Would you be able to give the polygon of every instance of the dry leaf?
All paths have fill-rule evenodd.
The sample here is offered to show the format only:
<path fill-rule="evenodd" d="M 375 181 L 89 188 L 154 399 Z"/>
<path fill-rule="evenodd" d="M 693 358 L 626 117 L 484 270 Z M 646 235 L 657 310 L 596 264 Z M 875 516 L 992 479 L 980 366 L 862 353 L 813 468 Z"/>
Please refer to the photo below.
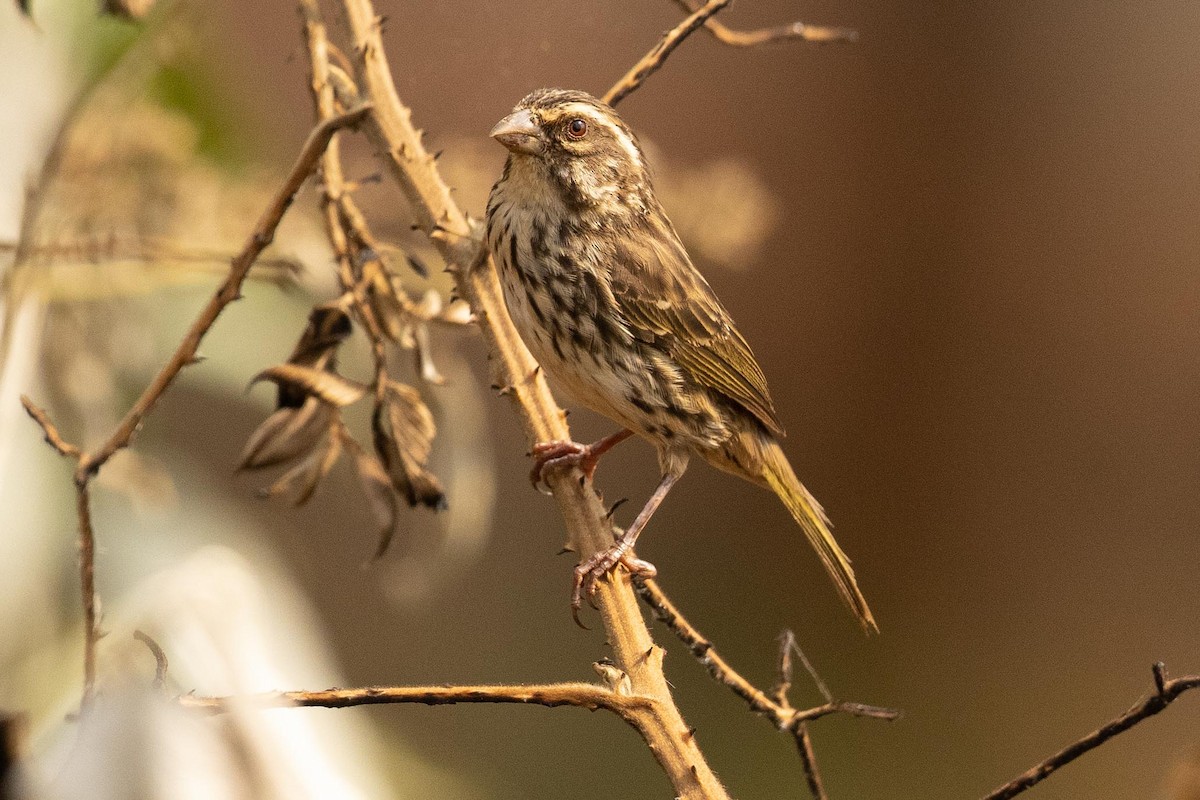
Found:
<path fill-rule="evenodd" d="M 332 372 L 296 364 L 288 363 L 274 366 L 262 371 L 252 379 L 251 384 L 264 380 L 270 380 L 306 395 L 314 396 L 336 407 L 343 407 L 359 400 L 366 393 L 366 386 Z"/>
<path fill-rule="evenodd" d="M 410 505 L 422 504 L 435 509 L 444 509 L 447 503 L 439 480 L 425 469 L 436 430 L 432 415 L 416 389 L 390 380 L 387 385 L 383 406 L 377 406 L 373 421 L 375 447 L 397 491 L 404 496 Z"/>
<path fill-rule="evenodd" d="M 319 447 L 314 448 L 308 455 L 278 478 L 269 488 L 260 492 L 264 498 L 277 496 L 296 488 L 295 506 L 302 505 L 310 499 L 320 481 L 326 476 L 339 457 L 342 449 L 342 435 L 337 425 L 329 427 L 328 434 Z"/>
<path fill-rule="evenodd" d="M 315 448 L 321 438 L 332 426 L 336 409 L 314 397 L 309 397 L 300 408 L 281 408 L 268 417 L 250 436 L 239 459 L 238 469 L 256 469 L 275 465 L 294 458 Z"/>

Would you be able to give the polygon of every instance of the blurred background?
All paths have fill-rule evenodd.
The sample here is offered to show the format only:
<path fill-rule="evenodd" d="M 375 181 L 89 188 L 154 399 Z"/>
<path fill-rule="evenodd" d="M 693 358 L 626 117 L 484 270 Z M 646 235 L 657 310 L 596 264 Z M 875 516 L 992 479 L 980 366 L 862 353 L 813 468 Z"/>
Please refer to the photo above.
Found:
<path fill-rule="evenodd" d="M 638 548 L 691 619 L 753 681 L 770 684 L 778 632 L 790 627 L 837 697 L 903 708 L 898 723 L 833 717 L 811 726 L 826 784 L 834 799 L 978 797 L 1118 713 L 1151 689 L 1150 663 L 1162 659 L 1177 674 L 1200 672 L 1200 441 L 1200 176 L 1198 4 L 852 3 L 742 0 L 721 19 L 742 29 L 799 20 L 856 28 L 858 43 L 732 49 L 698 33 L 620 109 L 650 149 L 662 197 L 698 264 L 739 323 L 769 378 L 795 470 L 829 511 L 883 631 L 863 638 L 782 507 L 764 492 L 698 464 L 672 493 Z M 167 712 L 147 698 L 154 660 L 130 632 L 143 627 L 168 651 L 172 691 L 207 693 L 342 685 L 594 680 L 590 664 L 607 653 L 600 633 L 577 630 L 568 614 L 571 556 L 555 557 L 565 533 L 552 502 L 528 488 L 526 447 L 509 403 L 488 390 L 484 346 L 467 331 L 434 329 L 431 350 L 447 384 L 420 387 L 438 425 L 431 466 L 447 485 L 450 512 L 404 511 L 391 552 L 368 568 L 375 526 L 352 470 L 340 464 L 303 508 L 254 496 L 274 475 L 233 475 L 245 439 L 272 410 L 273 392 L 245 385 L 259 370 L 287 359 L 313 304 L 336 293 L 314 190 L 303 191 L 256 276 L 203 343 L 204 364 L 188 369 L 93 490 L 106 637 L 101 645 L 104 722 L 75 737 L 82 647 L 70 468 L 46 446 L 16 400 L 24 392 L 49 408 L 69 439 L 95 445 L 130 406 L 219 280 L 313 124 L 307 60 L 292 2 L 160 4 L 142 24 L 98 17 L 93 3 L 34 0 L 31 19 L 0 3 L 0 256 L 4 293 L 0 389 L 0 708 L 23 712 L 34 786 L 47 797 L 667 798 L 671 789 L 636 735 L 615 718 L 566 709 L 469 707 L 248 712 L 213 721 Z M 397 85 L 467 209 L 478 216 L 505 155 L 485 134 L 529 89 L 549 84 L 602 92 L 682 16 L 672 2 L 378 2 Z M 739 798 L 806 797 L 793 743 L 750 714 L 659 627 L 676 696 L 715 769 Z M 1032 790 L 1037 798 L 1200 798 L 1197 699 L 1189 697 Z M 347 144 L 347 171 L 378 234 L 429 263 L 429 282 L 398 268 L 413 292 L 450 287 L 373 155 L 361 142 Z M 625 523 L 658 481 L 651 448 L 631 442 L 604 459 L 597 482 L 606 499 L 630 498 Z M 23 238 L 30 248 L 14 266 L 26 196 L 49 152 L 59 165 Z M 343 347 L 343 373 L 369 380 L 367 344 L 358 336 Z M 570 419 L 580 441 L 609 433 L 611 425 L 579 409 Z M 817 704 L 820 695 L 799 679 L 792 700 Z M 409 355 L 398 353 L 397 373 L 418 385 Z M 328 6 L 331 35 L 344 42 L 342 17 Z"/>

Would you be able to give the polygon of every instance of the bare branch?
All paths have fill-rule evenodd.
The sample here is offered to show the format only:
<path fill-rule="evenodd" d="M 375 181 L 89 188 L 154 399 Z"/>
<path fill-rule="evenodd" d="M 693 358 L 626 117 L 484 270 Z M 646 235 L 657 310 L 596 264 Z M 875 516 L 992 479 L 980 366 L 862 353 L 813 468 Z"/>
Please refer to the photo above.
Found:
<path fill-rule="evenodd" d="M 1155 693 L 1136 704 L 1123 714 L 1096 730 L 1079 739 L 992 792 L 985 796 L 982 800 L 1006 800 L 1022 793 L 1043 780 L 1062 767 L 1144 720 L 1161 712 L 1184 692 L 1200 687 L 1200 674 L 1167 680 L 1164 663 L 1159 662 L 1153 665 Z"/>
<path fill-rule="evenodd" d="M 686 39 L 714 15 L 727 6 L 733 0 L 709 0 L 704 5 L 694 11 L 674 28 L 667 32 L 659 42 L 617 82 L 605 93 L 603 100 L 613 107 L 626 96 L 639 88 L 645 78 L 657 71 L 673 51 Z"/>
<path fill-rule="evenodd" d="M 832 702 L 832 697 L 827 687 L 798 646 L 795 635 L 790 629 L 784 629 L 779 638 L 780 647 L 778 663 L 777 680 L 772 692 L 773 699 L 781 707 L 790 708 L 791 704 L 788 696 L 792 680 L 792 654 L 798 654 L 807 670 L 827 702 Z M 821 778 L 814 747 L 806 722 L 801 721 L 795 725 L 793 732 L 808 787 L 815 800 L 829 800 Z"/>
<path fill-rule="evenodd" d="M 183 695 L 178 700 L 183 707 L 222 714 L 237 706 L 265 708 L 278 707 L 309 707 L 342 708 L 372 705 L 403 704 L 443 705 L 464 704 L 521 704 L 551 707 L 572 706 L 593 710 L 603 709 L 613 712 L 639 730 L 655 707 L 655 700 L 644 696 L 619 694 L 603 686 L 583 682 L 536 685 L 491 685 L 336 688 L 320 691 L 281 691 L 242 696 L 214 697 Z"/>
<path fill-rule="evenodd" d="M 21 402 L 29 416 L 40 426 L 43 432 L 45 441 L 49 444 L 61 455 L 78 459 L 80 455 L 80 451 L 78 447 L 65 441 L 50 419 L 46 411 L 38 406 L 26 395 L 21 395 Z"/>
<path fill-rule="evenodd" d="M 840 42 L 853 42 L 858 40 L 857 32 L 848 28 L 811 25 L 799 21 L 783 25 L 743 31 L 730 28 L 715 18 L 705 21 L 705 28 L 720 42 L 734 47 L 752 47 L 775 41 L 792 39 L 817 43 Z M 695 3 L 690 0 L 675 0 L 676 4 L 691 14 L 696 8 Z"/>

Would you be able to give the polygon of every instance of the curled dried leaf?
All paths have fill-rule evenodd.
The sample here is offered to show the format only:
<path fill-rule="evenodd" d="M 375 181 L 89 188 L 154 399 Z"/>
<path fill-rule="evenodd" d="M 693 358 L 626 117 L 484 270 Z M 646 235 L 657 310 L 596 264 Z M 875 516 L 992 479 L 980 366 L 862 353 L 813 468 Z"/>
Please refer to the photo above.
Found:
<path fill-rule="evenodd" d="M 415 388 L 389 380 L 386 387 L 383 403 L 376 407 L 373 423 L 375 447 L 394 487 L 412 505 L 422 504 L 434 509 L 444 509 L 446 505 L 444 491 L 438 479 L 425 469 L 436 431 L 432 415 Z"/>
<path fill-rule="evenodd" d="M 295 489 L 294 506 L 302 505 L 310 499 L 319 483 L 329 472 L 340 456 L 342 448 L 342 431 L 340 423 L 330 427 L 326 436 L 318 447 L 314 448 L 311 452 L 277 479 L 269 488 L 260 492 L 262 497 L 273 497 Z"/>
<path fill-rule="evenodd" d="M 314 397 L 310 397 L 298 408 L 284 407 L 273 413 L 250 435 L 239 459 L 238 469 L 257 469 L 281 463 L 313 450 L 332 425 L 336 414 L 336 409 Z"/>
<path fill-rule="evenodd" d="M 335 373 L 298 364 L 289 363 L 274 366 L 262 371 L 252 379 L 251 384 L 265 380 L 271 380 L 281 387 L 285 387 L 299 396 L 312 396 L 339 408 L 357 401 L 365 394 L 367 387 Z M 281 404 L 284 399 L 281 392 Z"/>

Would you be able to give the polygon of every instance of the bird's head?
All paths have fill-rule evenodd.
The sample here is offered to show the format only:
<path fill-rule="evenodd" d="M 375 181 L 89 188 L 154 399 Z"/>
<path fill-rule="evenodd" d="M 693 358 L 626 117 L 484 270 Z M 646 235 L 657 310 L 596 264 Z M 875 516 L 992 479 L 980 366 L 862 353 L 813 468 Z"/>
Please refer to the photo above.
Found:
<path fill-rule="evenodd" d="M 610 106 L 585 92 L 559 89 L 540 89 L 528 95 L 489 134 L 512 153 L 514 162 L 545 167 L 551 176 L 588 199 L 597 200 L 612 192 L 649 183 L 644 157 L 635 135 Z"/>

